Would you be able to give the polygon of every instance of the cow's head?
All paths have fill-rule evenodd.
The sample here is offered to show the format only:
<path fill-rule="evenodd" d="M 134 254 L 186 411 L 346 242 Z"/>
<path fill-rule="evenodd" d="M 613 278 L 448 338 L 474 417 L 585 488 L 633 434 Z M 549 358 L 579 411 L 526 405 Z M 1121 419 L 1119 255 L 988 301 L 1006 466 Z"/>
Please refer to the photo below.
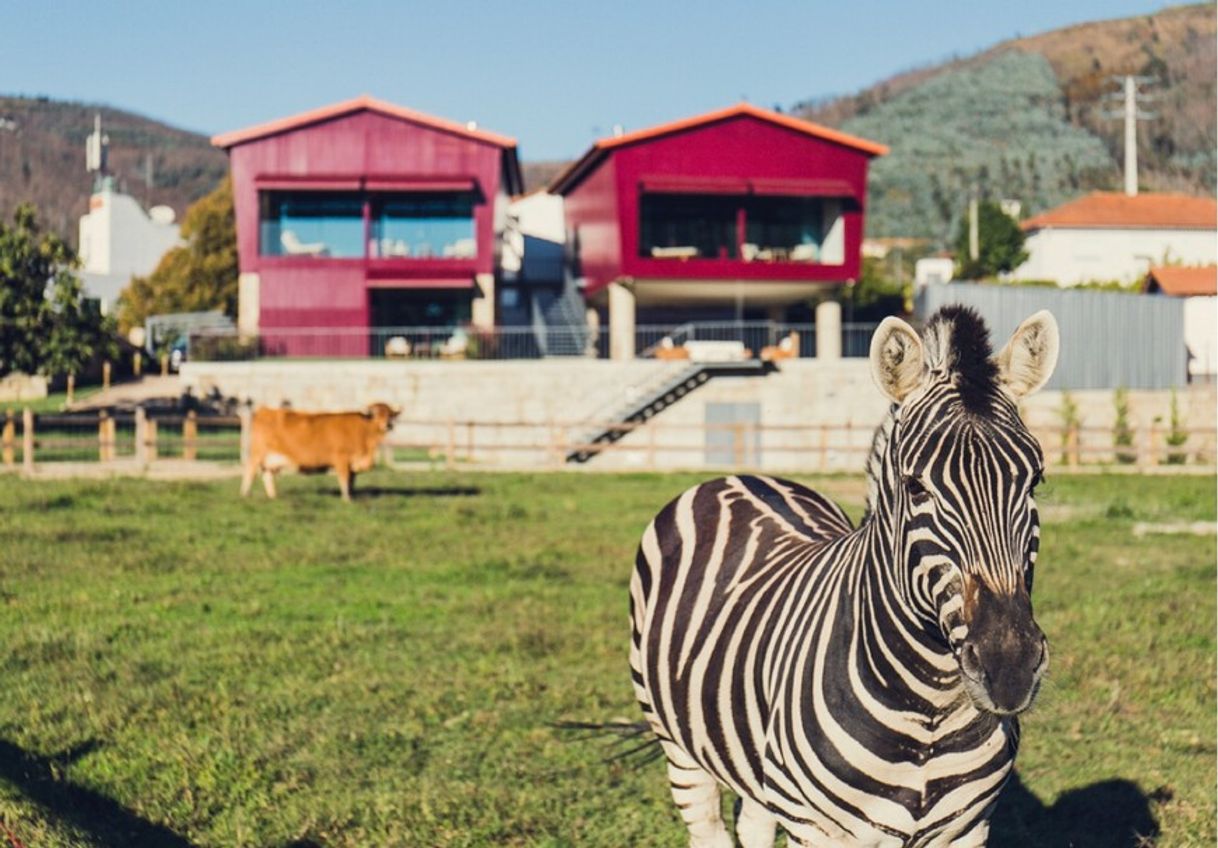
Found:
<path fill-rule="evenodd" d="M 365 414 L 373 421 L 377 424 L 378 428 L 383 432 L 390 430 L 392 428 L 394 420 L 401 414 L 401 408 L 396 408 L 384 403 L 376 403 L 369 406 Z"/>

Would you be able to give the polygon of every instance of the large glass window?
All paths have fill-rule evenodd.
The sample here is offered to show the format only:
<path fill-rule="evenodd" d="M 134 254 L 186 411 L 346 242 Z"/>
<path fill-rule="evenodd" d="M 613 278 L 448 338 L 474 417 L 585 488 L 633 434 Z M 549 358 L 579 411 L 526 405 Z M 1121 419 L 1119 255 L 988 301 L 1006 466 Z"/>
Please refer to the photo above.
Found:
<path fill-rule="evenodd" d="M 374 199 L 372 207 L 372 238 L 369 256 L 384 258 L 434 258 L 467 259 L 474 258 L 477 252 L 473 211 L 473 196 L 468 193 L 413 193 L 394 196 L 384 196 Z"/>
<path fill-rule="evenodd" d="M 640 235 L 639 252 L 641 256 L 656 258 L 737 258 L 737 213 L 739 198 L 708 195 L 643 194 L 640 199 Z"/>
<path fill-rule="evenodd" d="M 759 197 L 749 197 L 746 206 L 746 236 L 741 249 L 742 257 L 747 261 L 790 261 L 821 262 L 823 237 L 824 203 L 820 198 L 802 197 Z"/>
<path fill-rule="evenodd" d="M 263 192 L 260 205 L 261 240 L 260 253 L 266 256 L 312 257 L 319 258 L 359 258 L 363 256 L 364 225 L 363 200 L 359 195 L 346 193 Z"/>

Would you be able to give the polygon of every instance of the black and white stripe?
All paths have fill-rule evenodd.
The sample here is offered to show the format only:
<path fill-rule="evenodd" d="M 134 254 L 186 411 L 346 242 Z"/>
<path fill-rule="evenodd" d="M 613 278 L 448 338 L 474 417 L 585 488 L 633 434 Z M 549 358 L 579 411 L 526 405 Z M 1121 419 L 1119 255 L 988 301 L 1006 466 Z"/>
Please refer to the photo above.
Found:
<path fill-rule="evenodd" d="M 1013 764 L 1019 734 L 1015 714 L 1029 706 L 1047 662 L 1043 636 L 1032 619 L 1028 595 L 1038 542 L 1037 517 L 1031 494 L 1043 468 L 1039 446 L 1020 421 L 1015 403 L 1023 388 L 1042 385 L 1056 358 L 1056 326 L 1042 320 L 1033 327 L 1049 361 L 1024 362 L 1026 323 L 993 363 L 981 320 L 967 311 L 949 310 L 932 321 L 921 343 L 903 324 L 876 344 L 914 346 L 888 357 L 873 344 L 873 363 L 908 369 L 914 353 L 919 374 L 876 373 L 895 405 L 876 437 L 867 516 L 856 530 L 836 505 L 796 483 L 767 477 L 736 475 L 689 489 L 660 512 L 644 533 L 631 586 L 631 669 L 638 700 L 668 759 L 672 791 L 694 846 L 732 846 L 720 813 L 719 786 L 728 786 L 744 801 L 735 829 L 744 848 L 768 847 L 780 825 L 796 844 L 880 846 L 984 845 L 990 812 Z"/>

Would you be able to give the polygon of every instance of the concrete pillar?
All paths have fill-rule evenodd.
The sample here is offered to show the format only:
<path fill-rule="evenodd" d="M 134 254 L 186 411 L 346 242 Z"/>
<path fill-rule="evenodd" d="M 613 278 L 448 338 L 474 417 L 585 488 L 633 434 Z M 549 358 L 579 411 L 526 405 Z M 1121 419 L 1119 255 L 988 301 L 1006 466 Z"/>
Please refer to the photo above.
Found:
<path fill-rule="evenodd" d="M 258 334 L 260 315 L 260 274 L 248 272 L 239 274 L 238 283 L 238 307 L 237 326 L 239 334 L 243 336 L 249 336 Z"/>
<path fill-rule="evenodd" d="M 822 360 L 837 360 L 841 358 L 842 327 L 841 322 L 841 305 L 835 301 L 824 301 L 817 306 L 815 316 L 816 356 Z"/>
<path fill-rule="evenodd" d="M 471 304 L 471 322 L 474 327 L 482 329 L 493 330 L 496 324 L 495 304 L 496 296 L 494 274 L 481 273 L 476 275 L 476 292 Z"/>
<path fill-rule="evenodd" d="M 635 356 L 635 325 L 636 299 L 633 291 L 620 283 L 612 283 L 608 289 L 608 312 L 610 343 L 610 358 L 614 360 L 632 360 Z"/>

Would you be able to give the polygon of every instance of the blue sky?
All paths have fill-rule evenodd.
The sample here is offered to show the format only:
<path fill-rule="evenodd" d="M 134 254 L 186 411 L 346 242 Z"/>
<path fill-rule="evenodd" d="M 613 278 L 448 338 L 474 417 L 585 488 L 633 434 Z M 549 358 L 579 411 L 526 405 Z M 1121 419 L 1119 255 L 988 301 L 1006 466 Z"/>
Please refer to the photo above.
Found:
<path fill-rule="evenodd" d="M 105 3 L 0 1 L 0 92 L 104 103 L 213 135 L 365 93 L 516 137 L 524 160 L 572 158 L 618 123 L 631 130 L 746 100 L 767 107 L 857 90 L 898 71 L 983 49 L 998 41 L 1084 21 L 1148 13 L 1163 7 L 1161 0 L 984 0 L 926 3 L 891 0 L 836 2 L 607 0 L 602 2 L 440 0 L 429 2 L 272 2 L 213 0 Z"/>

